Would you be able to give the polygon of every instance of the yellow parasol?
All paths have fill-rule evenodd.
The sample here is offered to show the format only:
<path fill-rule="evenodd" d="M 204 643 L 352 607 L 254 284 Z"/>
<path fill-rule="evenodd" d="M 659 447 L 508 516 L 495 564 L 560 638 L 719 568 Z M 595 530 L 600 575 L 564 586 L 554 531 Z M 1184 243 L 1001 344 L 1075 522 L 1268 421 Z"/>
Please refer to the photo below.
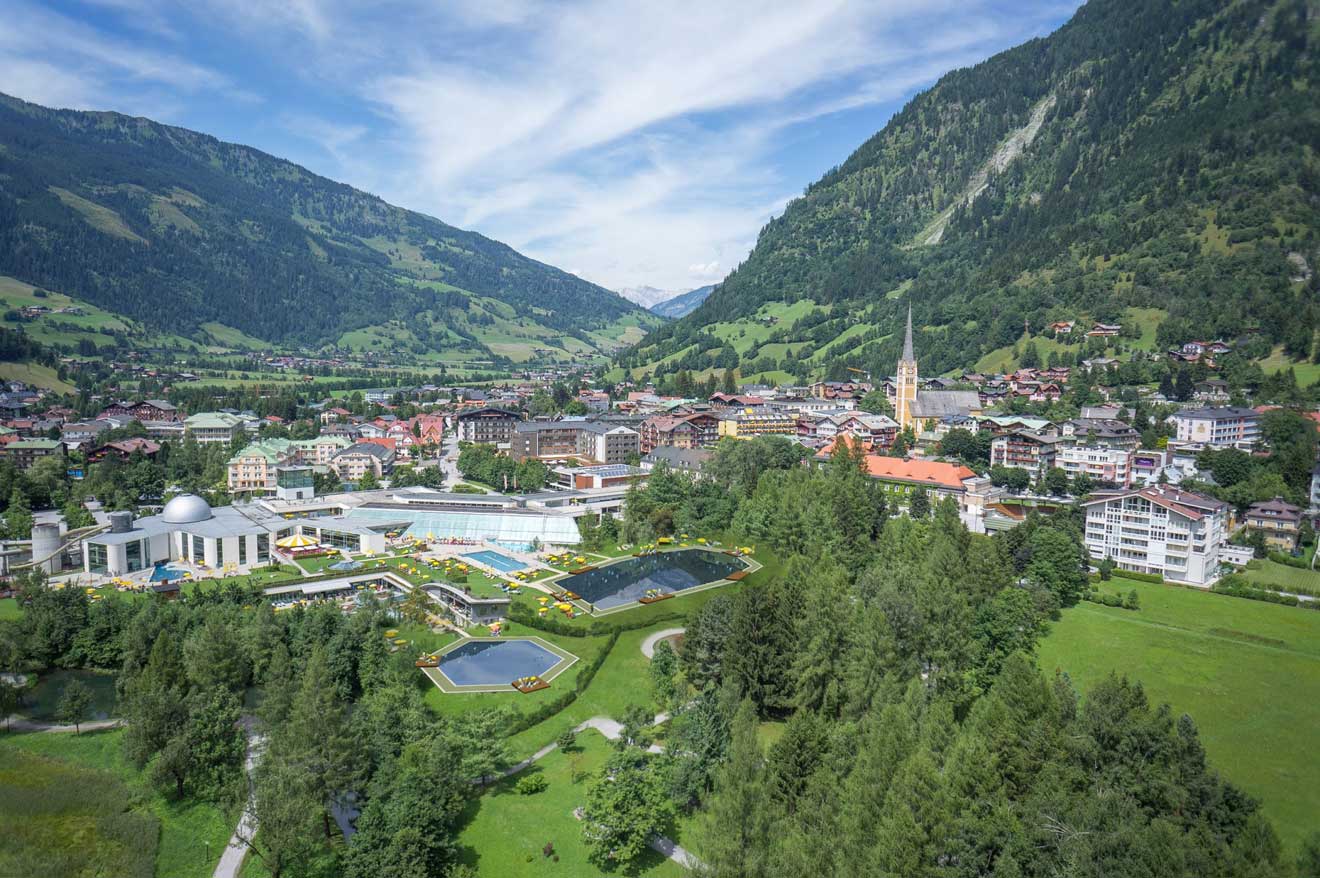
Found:
<path fill-rule="evenodd" d="M 305 548 L 314 547 L 320 544 L 316 540 L 303 534 L 295 534 L 277 541 L 276 545 L 281 548 Z"/>

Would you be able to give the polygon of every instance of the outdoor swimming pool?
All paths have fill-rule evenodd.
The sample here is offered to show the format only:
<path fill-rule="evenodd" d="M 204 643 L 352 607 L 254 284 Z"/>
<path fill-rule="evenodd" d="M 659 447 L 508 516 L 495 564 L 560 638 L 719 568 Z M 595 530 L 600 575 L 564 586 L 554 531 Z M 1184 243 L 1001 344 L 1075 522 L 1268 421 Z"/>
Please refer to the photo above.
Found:
<path fill-rule="evenodd" d="M 462 556 L 484 564 L 504 573 L 511 573 L 525 569 L 526 565 L 512 558 L 490 550 L 484 550 L 476 552 L 467 553 Z"/>
<path fill-rule="evenodd" d="M 507 639 L 503 640 L 470 640 L 463 642 L 440 658 L 438 670 L 456 686 L 499 686 L 508 685 L 517 678 L 535 675 L 544 675 L 565 659 L 533 639 Z"/>
<path fill-rule="evenodd" d="M 150 576 L 150 581 L 154 583 L 159 582 L 178 580 L 183 578 L 185 571 L 184 569 L 168 565 L 156 565 Z"/>
<path fill-rule="evenodd" d="M 639 601 L 650 589 L 665 593 L 680 592 L 702 584 L 717 581 L 746 568 L 739 560 L 721 553 L 696 548 L 633 558 L 560 580 L 556 583 L 572 590 L 598 610 L 606 610 Z"/>

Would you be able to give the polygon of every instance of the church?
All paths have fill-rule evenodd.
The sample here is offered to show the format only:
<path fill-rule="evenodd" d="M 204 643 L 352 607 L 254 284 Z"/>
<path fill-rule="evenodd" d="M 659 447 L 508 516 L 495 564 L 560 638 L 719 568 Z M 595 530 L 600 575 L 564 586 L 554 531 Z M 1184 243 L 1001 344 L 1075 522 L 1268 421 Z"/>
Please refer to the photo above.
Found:
<path fill-rule="evenodd" d="M 949 390 L 921 390 L 918 367 L 914 350 L 911 306 L 909 306 L 902 354 L 897 366 L 894 401 L 895 419 L 902 429 L 912 428 L 914 433 L 919 434 L 932 428 L 943 419 L 955 416 L 980 416 L 984 407 L 977 391 Z"/>

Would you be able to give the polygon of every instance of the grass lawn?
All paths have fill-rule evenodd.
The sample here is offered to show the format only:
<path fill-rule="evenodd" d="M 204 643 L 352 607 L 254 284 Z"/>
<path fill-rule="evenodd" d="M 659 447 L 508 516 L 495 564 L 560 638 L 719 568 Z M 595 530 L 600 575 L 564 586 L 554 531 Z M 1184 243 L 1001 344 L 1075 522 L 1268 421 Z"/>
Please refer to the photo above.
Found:
<path fill-rule="evenodd" d="M 610 754 L 610 744 L 596 731 L 588 731 L 578 735 L 576 751 L 566 754 L 556 750 L 528 770 L 495 784 L 469 804 L 465 816 L 467 822 L 459 837 L 462 861 L 475 868 L 480 876 L 516 878 L 520 876 L 576 876 L 600 874 L 598 869 L 588 863 L 581 824 L 573 815 L 573 809 L 585 803 L 588 785 Z M 650 851 L 636 874 L 651 876 L 679 876 L 685 874 L 680 866 Z M 550 784 L 544 792 L 523 796 L 514 789 L 518 779 L 535 773 L 543 775 Z M 552 843 L 560 861 L 554 862 L 543 857 L 542 850 L 547 842 Z M 681 827 L 674 827 L 669 837 L 681 841 Z"/>
<path fill-rule="evenodd" d="M 22 611 L 15 598 L 5 598 L 0 600 L 0 620 L 13 619 L 19 619 L 22 615 Z"/>
<path fill-rule="evenodd" d="M 1283 565 L 1267 559 L 1255 559 L 1242 574 L 1254 585 L 1267 589 L 1287 591 L 1301 594 L 1320 595 L 1320 572 Z"/>
<path fill-rule="evenodd" d="M 46 757 L 58 767 L 46 769 L 57 773 L 60 765 L 69 776 L 70 785 L 81 792 L 85 783 L 89 788 L 99 775 L 87 773 L 85 769 L 95 769 L 112 774 L 127 787 L 131 795 L 124 805 L 136 798 L 145 803 L 147 812 L 159 822 L 159 834 L 154 849 L 155 875 L 185 878 L 210 876 L 237 822 L 237 812 L 226 813 L 213 804 L 196 802 L 172 803 L 146 788 L 138 771 L 122 757 L 122 730 L 108 730 L 77 735 L 33 733 L 0 735 L 0 766 L 17 764 L 32 757 Z M 66 842 L 73 839 L 80 848 L 95 848 L 97 842 L 87 836 L 86 823 L 72 817 L 60 827 L 59 837 Z M 26 773 L 15 778 L 0 770 L 0 802 L 12 802 L 12 796 L 5 788 L 26 782 Z M 113 869 L 93 868 L 85 871 L 51 872 L 43 874 L 130 875 L 135 873 Z M 103 811 L 99 816 L 113 819 L 113 812 Z M 0 865 L 4 864 L 4 854 L 0 852 Z"/>
<path fill-rule="evenodd" d="M 21 381 L 30 385 L 47 389 L 60 393 L 72 393 L 77 390 L 72 384 L 59 378 L 56 370 L 48 366 L 32 363 L 6 362 L 0 364 L 0 377 L 7 381 Z"/>
<path fill-rule="evenodd" d="M 1189 713 L 1196 722 L 1211 762 L 1230 780 L 1260 800 L 1287 846 L 1295 852 L 1304 836 L 1314 829 L 1314 815 L 1320 806 L 1320 761 L 1312 757 L 1313 730 L 1320 726 L 1320 613 L 1185 589 L 1124 580 L 1120 591 L 1137 590 L 1141 608 L 1138 612 L 1083 603 L 1066 611 L 1039 648 L 1039 665 L 1047 672 L 1066 670 L 1082 692 L 1112 671 L 1140 680 L 1152 702 L 1169 702 L 1177 713 Z"/>
<path fill-rule="evenodd" d="M 1300 387 L 1306 387 L 1320 380 L 1320 364 L 1313 363 L 1308 360 L 1302 360 L 1296 361 L 1289 358 L 1283 353 L 1283 346 L 1274 347 L 1271 355 L 1257 362 L 1266 374 L 1273 374 L 1284 371 L 1290 368 L 1294 370 L 1297 382 Z"/>

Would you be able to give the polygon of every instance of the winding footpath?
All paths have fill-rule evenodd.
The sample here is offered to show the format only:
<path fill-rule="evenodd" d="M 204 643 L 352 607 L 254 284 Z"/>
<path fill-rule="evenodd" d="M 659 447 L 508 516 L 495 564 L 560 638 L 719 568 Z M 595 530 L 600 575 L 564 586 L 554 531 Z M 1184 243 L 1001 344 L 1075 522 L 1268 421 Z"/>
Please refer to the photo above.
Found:
<path fill-rule="evenodd" d="M 71 733 L 93 731 L 119 727 L 122 723 L 122 719 L 115 719 L 95 720 L 82 723 L 78 726 L 43 722 L 30 720 L 20 715 L 14 715 L 5 720 L 9 731 L 20 732 Z"/>
<path fill-rule="evenodd" d="M 263 749 L 264 738 L 254 731 L 254 720 L 246 715 L 242 720 L 247 740 L 247 749 L 244 766 L 248 787 L 248 796 L 239 822 L 213 873 L 213 878 L 237 878 L 249 848 L 249 843 L 257 832 L 254 771 Z"/>
<path fill-rule="evenodd" d="M 654 658 L 654 652 L 658 642 L 684 633 L 686 629 L 681 627 L 670 628 L 655 632 L 645 638 L 641 644 L 641 651 L 646 658 L 650 659 Z"/>

